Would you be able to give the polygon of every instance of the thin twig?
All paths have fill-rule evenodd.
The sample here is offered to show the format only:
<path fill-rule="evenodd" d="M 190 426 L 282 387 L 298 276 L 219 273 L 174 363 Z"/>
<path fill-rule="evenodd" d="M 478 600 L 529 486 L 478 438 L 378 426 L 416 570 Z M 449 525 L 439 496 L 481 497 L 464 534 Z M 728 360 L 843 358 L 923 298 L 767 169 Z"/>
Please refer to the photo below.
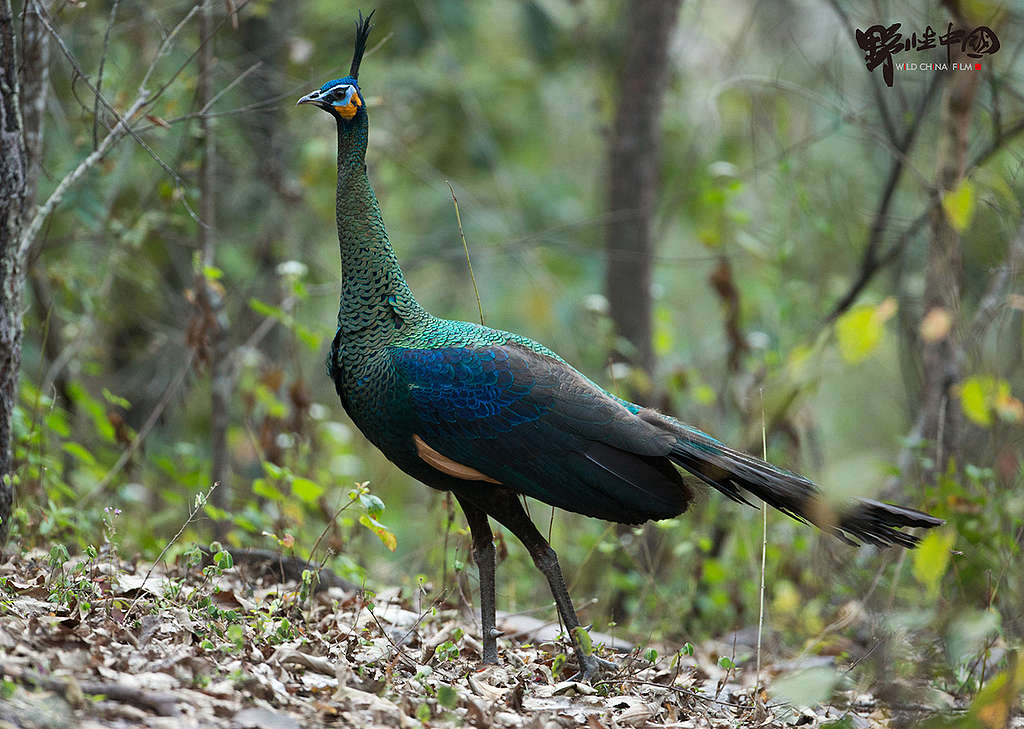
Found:
<path fill-rule="evenodd" d="M 113 479 L 127 463 L 145 439 L 160 417 L 172 398 L 177 392 L 189 372 L 195 355 L 192 349 L 186 360 L 180 368 L 176 377 L 164 392 L 160 399 L 154 407 L 146 421 L 116 462 L 108 471 L 95 487 L 79 498 L 80 505 L 90 500 L 98 494 L 103 492 Z"/>
<path fill-rule="evenodd" d="M 920 230 L 929 219 L 930 215 L 941 205 L 942 197 L 931 190 L 929 201 L 924 209 L 904 230 L 894 243 L 884 252 L 878 255 L 873 266 L 861 268 L 858 277 L 831 312 L 827 321 L 831 321 L 852 305 L 874 277 L 885 268 L 899 259 L 909 242 Z M 1013 139 L 1024 131 L 1024 117 L 1005 129 L 967 165 L 962 177 L 966 179 L 975 171 L 988 162 L 990 158 L 1003 149 Z"/>
<path fill-rule="evenodd" d="M 120 0 L 114 0 L 110 11 L 108 23 L 105 31 L 101 56 L 97 74 L 96 89 L 96 93 L 94 97 L 93 118 L 93 148 L 95 149 L 98 145 L 98 133 L 99 111 L 103 78 L 104 68 L 109 48 L 109 42 L 112 29 L 114 25 Z"/>
<path fill-rule="evenodd" d="M 761 505 L 762 517 L 762 543 L 760 573 L 759 608 L 756 655 L 755 701 L 761 685 L 762 636 L 763 628 L 765 592 L 766 553 L 768 541 L 767 536 L 767 505 L 763 500 Z M 763 459 L 767 462 L 766 429 L 766 424 L 764 392 L 761 387 L 762 443 Z"/>
<path fill-rule="evenodd" d="M 210 107 L 250 74 L 262 65 L 262 61 L 257 61 L 245 70 L 218 92 L 210 98 L 196 114 L 195 116 L 207 116 L 206 112 L 208 111 Z"/>
<path fill-rule="evenodd" d="M 1024 220 L 1022 222 L 1009 246 L 1006 260 L 995 272 L 986 290 L 970 323 L 969 328 L 970 333 L 966 339 L 970 342 L 980 342 L 1003 304 L 1006 288 L 1009 283 L 1020 271 L 1024 265 Z"/>
<path fill-rule="evenodd" d="M 47 199 L 37 210 L 21 237 L 17 254 L 20 260 L 27 260 L 30 248 L 43 223 L 73 184 L 104 156 L 109 149 L 126 134 L 130 132 L 128 122 L 146 102 L 147 96 L 144 92 L 135 101 L 126 113 L 124 118 L 110 131 L 97 148 L 64 177 Z"/>
<path fill-rule="evenodd" d="M 846 293 L 833 307 L 826 318 L 826 323 L 831 323 L 851 307 L 867 283 L 882 264 L 877 252 L 887 226 L 889 212 L 899 182 L 906 167 L 909 152 L 922 125 L 926 110 L 937 91 L 939 76 L 935 74 L 925 93 L 920 100 L 912 123 L 902 137 L 893 141 L 900 153 L 893 156 L 892 162 L 869 233 L 858 275 Z"/>
<path fill-rule="evenodd" d="M 197 495 L 186 520 L 181 526 L 176 534 L 164 546 L 155 560 L 151 565 L 138 587 L 139 593 L 124 614 L 124 620 L 126 624 L 131 613 L 143 596 L 142 588 L 149 579 L 157 565 L 161 563 L 168 549 L 181 537 L 185 530 L 195 519 L 202 510 L 212 494 L 219 484 L 214 482 L 205 493 Z"/>
<path fill-rule="evenodd" d="M 119 124 L 123 124 L 126 131 L 175 181 L 180 186 L 184 185 L 181 178 L 137 133 L 126 121 L 127 115 L 123 116 L 103 97 L 89 80 L 82 68 L 59 34 L 47 18 L 45 12 L 40 12 L 39 17 L 76 73 L 93 93 L 99 97 L 101 103 L 107 111 L 113 115 Z M 154 94 L 150 94 L 145 87 L 160 55 L 174 36 L 197 9 L 194 9 L 175 27 L 162 44 L 137 91 L 137 101 L 141 99 L 143 106 L 153 103 L 167 87 L 166 83 Z M 186 201 L 185 205 L 193 219 L 198 219 Z"/>
<path fill-rule="evenodd" d="M 470 258 L 467 242 L 464 233 L 456 195 L 453 187 L 450 182 L 446 181 L 451 193 L 455 210 L 459 233 L 464 247 L 465 255 L 478 307 L 479 317 L 481 325 L 485 325 L 484 316 L 480 297 Z"/>

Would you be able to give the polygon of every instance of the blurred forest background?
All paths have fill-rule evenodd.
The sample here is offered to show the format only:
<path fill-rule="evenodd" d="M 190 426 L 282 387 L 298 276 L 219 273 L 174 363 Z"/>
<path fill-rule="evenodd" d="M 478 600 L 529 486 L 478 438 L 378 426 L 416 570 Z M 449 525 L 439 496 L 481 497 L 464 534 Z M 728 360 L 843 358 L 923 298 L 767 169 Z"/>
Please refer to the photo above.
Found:
<path fill-rule="evenodd" d="M 1022 444 L 1024 204 L 1024 16 L 1016 3 L 792 0 L 671 2 L 380 0 L 360 78 L 371 115 L 368 165 L 392 240 L 416 295 L 435 315 L 472 320 L 479 316 L 448 184 L 454 187 L 487 323 L 546 343 L 608 389 L 640 399 L 758 454 L 764 428 L 769 459 L 813 478 L 835 499 L 867 494 L 927 509 L 949 521 L 911 555 L 850 548 L 775 513 L 769 516 L 767 624 L 773 651 L 869 655 L 857 671 L 924 676 L 946 691 L 970 691 L 1013 662 L 1024 628 Z M 332 1 L 230 0 L 200 8 L 192 0 L 8 2 L 3 53 L 16 49 L 25 172 L 23 196 L 5 198 L 3 347 L 10 353 L 23 321 L 20 371 L 5 359 L 4 490 L 14 495 L 7 549 L 106 549 L 153 559 L 180 528 L 197 496 L 221 483 L 166 557 L 209 540 L 309 556 L 370 589 L 396 585 L 456 603 L 474 593 L 476 579 L 463 517 L 443 495 L 409 481 L 362 439 L 346 418 L 322 364 L 336 323 L 340 270 L 334 217 L 336 132 L 329 116 L 293 106 L 298 96 L 348 71 L 357 3 Z M 677 645 L 757 624 L 762 515 L 712 495 L 683 517 L 631 530 L 530 504 L 558 552 L 584 621 L 622 637 Z M 1001 45 L 972 72 L 896 72 L 889 88 L 880 67 L 869 73 L 854 30 L 897 22 L 905 33 L 990 26 Z M 547 588 L 517 543 L 499 544 L 498 607 L 553 617 Z M 901 51 L 895 61 L 946 62 L 946 48 Z M 4 135 L 15 129 L 6 85 Z"/>

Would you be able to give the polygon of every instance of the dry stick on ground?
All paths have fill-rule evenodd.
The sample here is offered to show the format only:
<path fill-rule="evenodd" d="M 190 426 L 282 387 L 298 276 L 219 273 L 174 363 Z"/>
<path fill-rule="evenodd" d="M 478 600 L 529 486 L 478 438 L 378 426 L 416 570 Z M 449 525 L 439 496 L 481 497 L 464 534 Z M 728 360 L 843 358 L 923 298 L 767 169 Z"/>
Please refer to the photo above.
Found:
<path fill-rule="evenodd" d="M 58 693 L 72 703 L 79 704 L 83 703 L 84 695 L 95 696 L 103 696 L 110 700 L 122 703 L 127 703 L 153 712 L 161 716 L 180 716 L 178 705 L 183 700 L 171 693 L 147 690 L 111 682 L 91 681 L 80 681 L 72 677 L 64 679 L 44 675 L 17 665 L 0 664 L 0 675 L 8 676 L 20 683 L 41 688 Z"/>

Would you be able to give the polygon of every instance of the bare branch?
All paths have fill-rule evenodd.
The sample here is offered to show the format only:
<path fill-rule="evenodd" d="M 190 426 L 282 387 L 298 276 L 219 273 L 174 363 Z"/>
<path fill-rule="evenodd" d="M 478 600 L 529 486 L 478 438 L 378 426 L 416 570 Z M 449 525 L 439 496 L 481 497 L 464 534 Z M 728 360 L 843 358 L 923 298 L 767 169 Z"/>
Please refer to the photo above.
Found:
<path fill-rule="evenodd" d="M 1007 286 L 1010 282 L 1024 267 L 1024 221 L 1022 221 L 1014 238 L 1010 243 L 1005 262 L 994 273 L 973 317 L 969 326 L 969 333 L 964 339 L 968 342 L 980 342 L 1004 303 Z"/>
<path fill-rule="evenodd" d="M 262 61 L 257 61 L 245 70 L 230 82 L 207 102 L 202 107 L 196 114 L 196 116 L 207 116 L 206 112 L 224 95 L 238 84 L 254 71 L 262 65 Z"/>
<path fill-rule="evenodd" d="M 97 74 L 96 89 L 96 93 L 94 98 L 93 119 L 93 144 L 94 150 L 98 145 L 98 131 L 99 109 L 100 102 L 104 68 L 108 52 L 110 36 L 115 20 L 120 0 L 114 0 L 111 9 L 108 23 L 104 36 L 103 47 Z"/>
<path fill-rule="evenodd" d="M 126 131 L 180 187 L 184 185 L 182 178 L 139 136 L 137 132 L 124 122 L 124 118 L 110 105 L 95 86 L 87 78 L 78 62 L 48 19 L 43 9 L 40 5 L 39 19 L 47 29 L 77 74 L 87 86 L 99 99 L 103 107 L 113 115 L 118 122 Z M 146 73 L 138 91 L 136 102 L 142 101 L 140 108 L 153 101 L 166 89 L 166 84 L 153 96 L 144 88 L 161 54 L 174 36 L 197 9 L 193 8 L 165 39 Z M 183 196 L 182 203 L 188 213 L 194 220 L 198 221 L 198 217 Z"/>
<path fill-rule="evenodd" d="M 875 257 L 873 264 L 869 265 L 862 264 L 857 277 L 848 290 L 827 317 L 826 322 L 833 321 L 853 304 L 875 275 L 898 259 L 909 242 L 921 229 L 935 209 L 941 205 L 941 196 L 933 191 L 926 207 L 911 223 L 888 249 Z M 1024 131 L 1024 117 L 997 134 L 995 139 L 968 164 L 964 173 L 965 178 L 975 170 L 981 167 L 1015 138 Z"/>
<path fill-rule="evenodd" d="M 847 292 L 836 304 L 825 319 L 826 323 L 834 321 L 852 306 L 863 289 L 879 267 L 878 248 L 887 226 L 889 211 L 896 189 L 905 169 L 907 156 L 921 126 L 927 109 L 937 90 L 939 76 L 935 74 L 927 90 L 920 100 L 912 124 L 899 139 L 894 138 L 894 142 L 901 153 L 895 155 L 880 199 L 877 211 L 872 223 L 857 277 Z"/>
<path fill-rule="evenodd" d="M 896 143 L 898 139 L 898 134 L 887 105 L 879 76 L 875 74 L 870 74 L 872 89 L 881 118 L 887 134 L 892 142 Z M 839 0 L 827 0 L 828 4 L 843 22 L 850 37 L 858 51 L 860 50 L 856 43 L 856 29 L 850 17 L 846 12 Z"/>
<path fill-rule="evenodd" d="M 18 255 L 21 261 L 27 260 L 30 248 L 43 223 L 56 206 L 63 198 L 69 189 L 80 177 L 100 160 L 114 144 L 131 131 L 128 123 L 145 104 L 147 97 L 146 92 L 142 92 L 119 122 L 106 136 L 95 150 L 78 164 L 75 169 L 65 176 L 43 204 L 37 209 L 31 221 L 24 231 L 19 244 Z"/>

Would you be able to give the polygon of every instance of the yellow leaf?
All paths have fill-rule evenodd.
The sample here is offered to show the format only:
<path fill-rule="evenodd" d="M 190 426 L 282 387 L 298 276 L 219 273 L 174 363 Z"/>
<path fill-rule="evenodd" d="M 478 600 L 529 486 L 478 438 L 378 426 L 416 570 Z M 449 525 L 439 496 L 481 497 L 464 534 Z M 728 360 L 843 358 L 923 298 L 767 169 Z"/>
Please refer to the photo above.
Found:
<path fill-rule="evenodd" d="M 1015 423 L 1020 423 L 1024 418 L 1024 403 L 1007 392 L 999 392 L 996 397 L 993 407 L 998 416 L 1005 421 Z"/>
<path fill-rule="evenodd" d="M 929 594 L 933 596 L 937 594 L 939 584 L 948 567 L 950 556 L 950 551 L 955 541 L 956 535 L 952 530 L 932 531 L 924 538 L 913 556 L 913 574 L 918 581 L 927 587 Z"/>
<path fill-rule="evenodd" d="M 965 415 L 972 421 L 981 426 L 987 426 L 991 425 L 992 420 L 986 400 L 987 381 L 992 378 L 976 377 L 971 377 L 964 382 L 960 389 L 961 406 Z"/>
<path fill-rule="evenodd" d="M 1019 422 L 1024 416 L 1024 404 L 1012 396 L 1009 383 L 1004 379 L 986 375 L 978 375 L 967 378 L 960 387 L 961 406 L 966 416 L 976 424 L 987 427 L 992 424 L 994 411 L 1001 419 L 1012 422 Z"/>
<path fill-rule="evenodd" d="M 1019 695 L 1024 688 L 1024 664 L 1016 651 L 1010 651 L 1008 657 L 1009 666 L 1006 671 L 995 676 L 981 689 L 971 704 L 971 713 L 992 729 L 999 729 L 1008 725 L 1007 720 L 1018 700 Z"/>
<path fill-rule="evenodd" d="M 875 325 L 873 319 L 873 309 L 868 306 L 858 306 L 843 314 L 836 324 L 836 331 L 840 353 L 845 361 L 856 363 L 866 358 L 877 345 L 880 338 L 880 328 Z"/>
<path fill-rule="evenodd" d="M 877 347 L 881 340 L 884 324 L 896 312 L 897 304 L 893 297 L 888 297 L 876 307 L 865 305 L 855 307 L 841 316 L 836 324 L 836 331 L 840 353 L 846 361 L 855 364 L 867 358 Z"/>
<path fill-rule="evenodd" d="M 955 190 L 943 193 L 942 198 L 942 207 L 950 224 L 958 233 L 962 233 L 969 225 L 973 215 L 974 207 L 974 192 L 972 183 L 965 178 Z"/>
<path fill-rule="evenodd" d="M 394 534 L 383 525 L 375 519 L 367 514 L 364 514 L 359 517 L 359 523 L 375 533 L 384 545 L 391 551 L 395 551 L 397 544 L 397 540 Z"/>

